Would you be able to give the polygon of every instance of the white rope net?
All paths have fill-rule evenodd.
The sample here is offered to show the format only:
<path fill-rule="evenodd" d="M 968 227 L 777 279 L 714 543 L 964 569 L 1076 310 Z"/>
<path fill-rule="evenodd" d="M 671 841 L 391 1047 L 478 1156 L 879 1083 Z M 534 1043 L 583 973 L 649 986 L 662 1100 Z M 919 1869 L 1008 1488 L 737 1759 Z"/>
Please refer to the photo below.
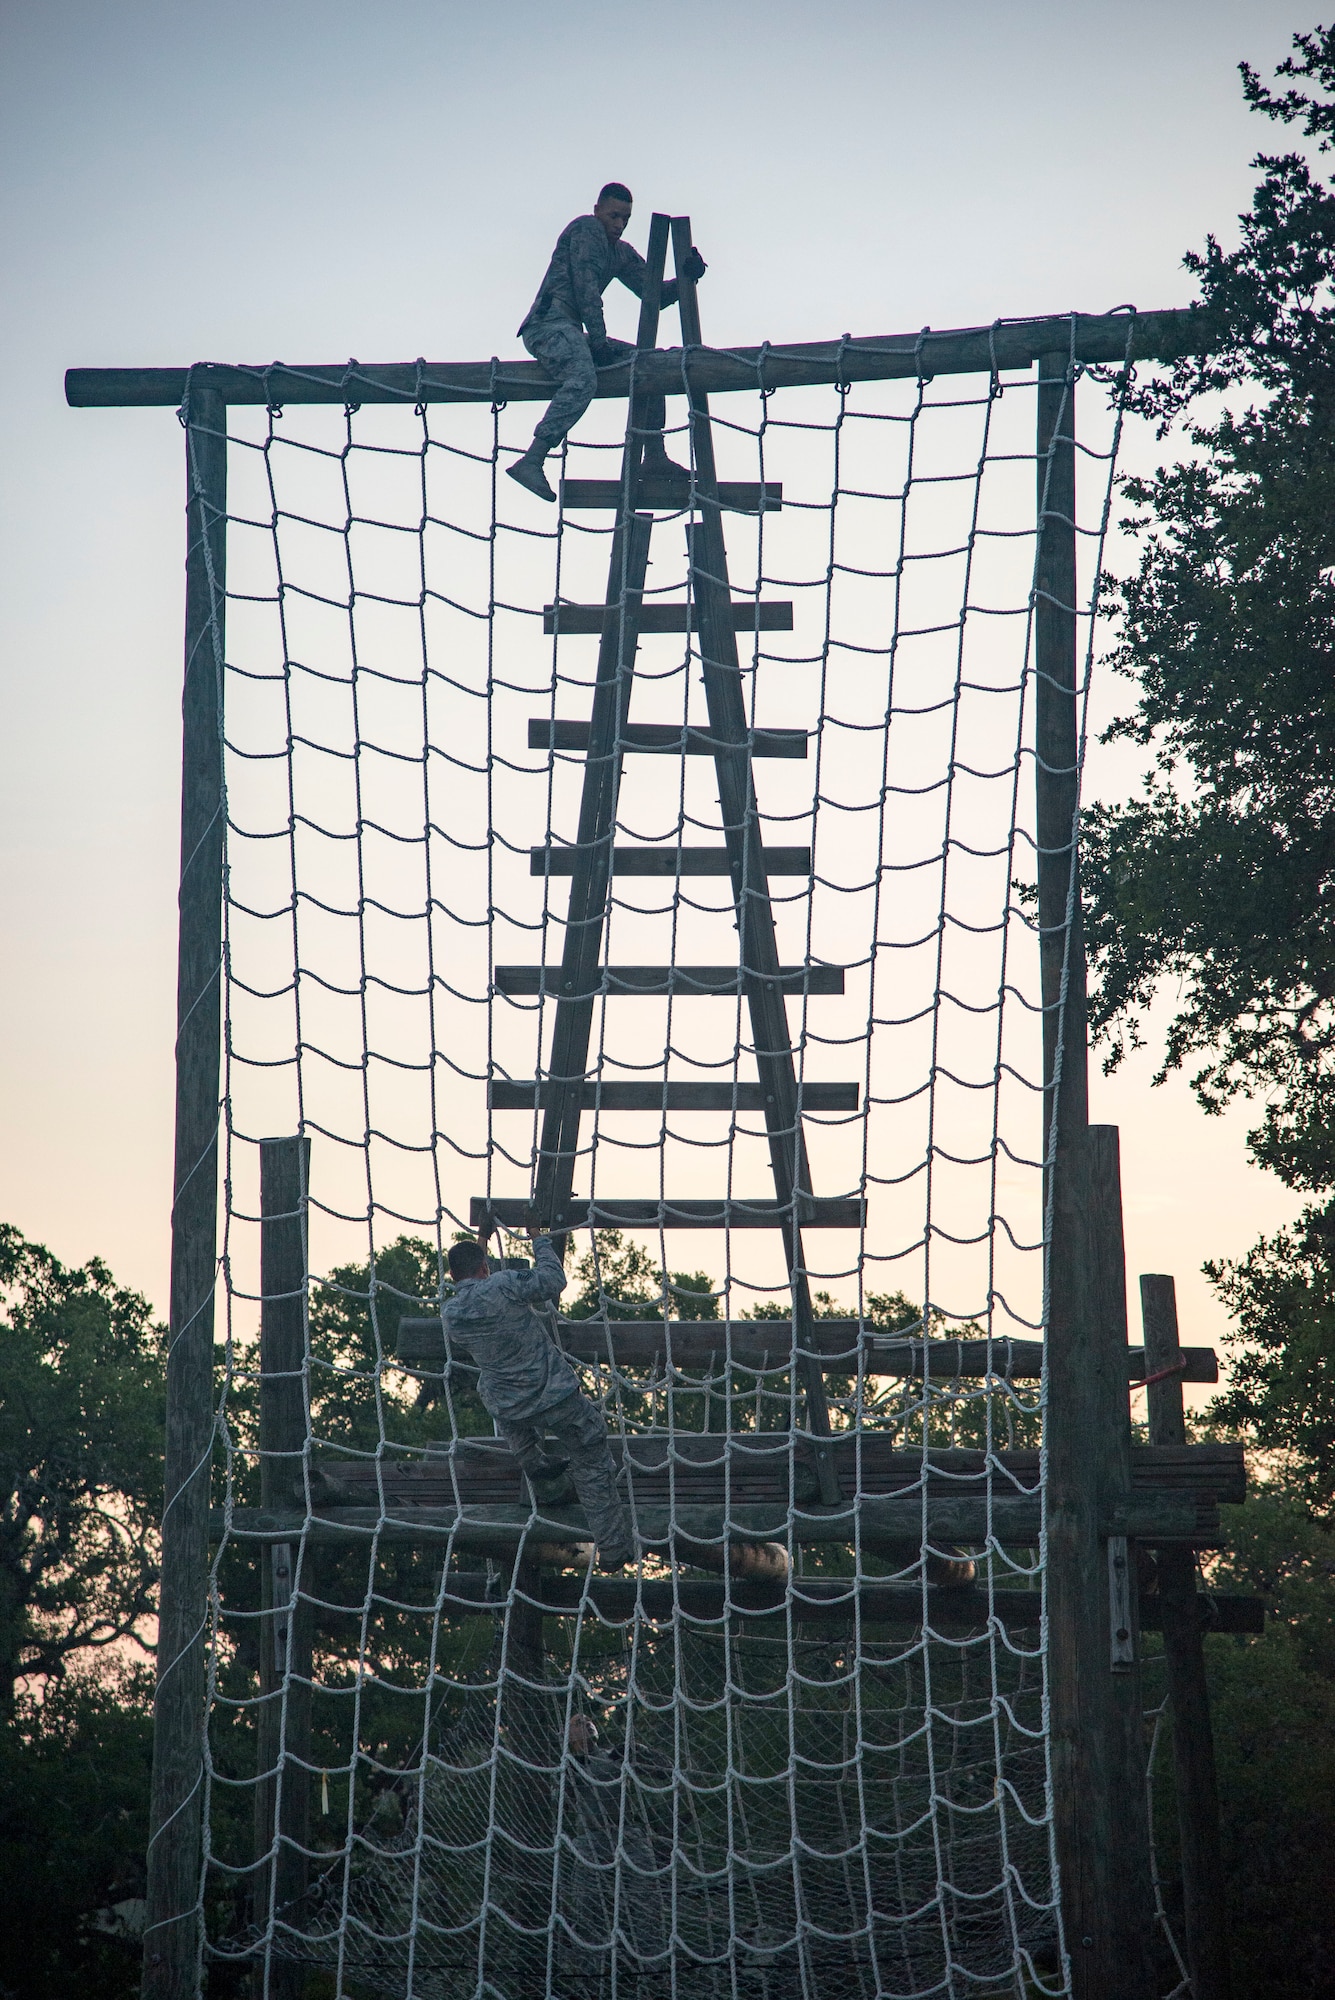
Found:
<path fill-rule="evenodd" d="M 231 410 L 225 660 L 218 675 L 226 742 L 225 1359 L 219 1405 L 202 1902 L 207 1959 L 254 1970 L 259 1991 L 386 1996 L 897 1996 L 1064 1993 L 1045 1726 L 1040 1382 L 1032 1345 L 1043 1337 L 1042 1021 L 1034 908 L 1033 612 L 1036 388 L 1031 372 L 720 397 L 712 414 L 719 478 L 782 486 L 758 511 L 723 514 L 743 691 L 810 1183 L 799 1242 L 823 1352 L 802 1367 L 799 1311 L 776 1200 L 734 900 L 724 836 L 697 631 L 683 628 L 700 586 L 689 555 L 701 494 L 656 510 L 627 718 L 616 737 L 615 847 L 652 853 L 611 878 L 575 1156 L 563 1336 L 618 1445 L 642 1554 L 620 1579 L 596 1575 L 574 1510 L 540 1515 L 439 1325 L 449 1243 L 533 1192 L 545 1109 L 599 639 L 543 607 L 604 604 L 616 510 L 541 506 L 498 475 L 529 431 L 526 406 Z M 296 1452 L 273 1453 L 260 1514 L 260 1140 L 303 1135 L 302 1411 Z M 1119 419 L 1116 392 L 1084 391 L 1079 446 L 1079 654 L 1088 660 Z M 617 478 L 626 404 L 597 404 L 566 453 L 566 478 Z M 669 403 L 669 450 L 692 458 L 680 399 Z M 721 1226 L 682 1226 L 680 1201 L 711 1205 Z"/>

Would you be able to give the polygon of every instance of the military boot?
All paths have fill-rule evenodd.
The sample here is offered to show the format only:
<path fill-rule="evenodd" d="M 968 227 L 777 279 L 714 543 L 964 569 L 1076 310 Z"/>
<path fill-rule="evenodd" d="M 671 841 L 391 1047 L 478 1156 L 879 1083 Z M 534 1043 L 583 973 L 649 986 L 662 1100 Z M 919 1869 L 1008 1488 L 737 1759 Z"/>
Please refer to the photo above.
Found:
<path fill-rule="evenodd" d="M 553 504 L 557 498 L 545 475 L 543 468 L 547 453 L 546 448 L 534 442 L 514 464 L 506 469 L 507 475 L 536 497 Z"/>

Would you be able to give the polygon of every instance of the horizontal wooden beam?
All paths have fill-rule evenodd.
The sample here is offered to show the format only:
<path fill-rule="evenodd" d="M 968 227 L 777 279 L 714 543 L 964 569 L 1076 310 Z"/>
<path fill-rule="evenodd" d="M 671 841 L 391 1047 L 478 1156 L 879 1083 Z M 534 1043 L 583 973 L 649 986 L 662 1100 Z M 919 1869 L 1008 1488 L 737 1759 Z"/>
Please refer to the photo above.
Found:
<path fill-rule="evenodd" d="M 561 504 L 566 511 L 591 509 L 618 510 L 623 504 L 624 492 L 620 481 L 608 479 L 566 479 L 561 482 Z M 762 489 L 760 483 L 720 481 L 717 487 L 718 504 L 725 511 L 759 514 L 763 489 L 765 513 L 781 511 L 783 487 L 781 482 L 767 482 Z M 640 511 L 679 511 L 690 505 L 691 491 L 690 481 L 641 475 L 636 485 L 635 500 Z M 696 491 L 696 510 L 712 503 L 710 499 Z"/>
<path fill-rule="evenodd" d="M 593 995 L 637 996 L 724 997 L 747 993 L 747 978 L 767 978 L 764 974 L 744 975 L 739 966 L 678 966 L 610 966 L 598 968 L 599 984 L 591 990 Z M 591 997 L 588 993 L 574 997 L 563 984 L 560 966 L 496 966 L 493 981 L 498 992 L 510 995 L 536 996 L 544 993 L 552 998 Z M 845 991 L 845 971 L 843 967 L 814 965 L 780 967 L 778 983 L 782 993 L 839 996 Z"/>
<path fill-rule="evenodd" d="M 716 756 L 720 749 L 732 749 L 704 728 L 671 725 L 622 723 L 617 741 L 622 752 L 670 755 Z M 528 719 L 528 748 L 587 753 L 591 726 L 585 721 L 541 718 Z M 805 760 L 808 755 L 809 733 L 798 729 L 756 729 L 749 732 L 746 747 L 753 758 Z"/>
<path fill-rule="evenodd" d="M 585 1083 L 580 1101 L 582 1109 L 606 1111 L 739 1112 L 763 1114 L 769 1100 L 761 1083 L 693 1081 L 606 1081 Z M 488 1104 L 492 1110 L 546 1108 L 558 1087 L 545 1080 L 493 1080 L 488 1086 Z M 856 1112 L 859 1102 L 858 1083 L 812 1083 L 802 1085 L 800 1109 L 812 1113 Z"/>
<path fill-rule="evenodd" d="M 584 1576 L 542 1573 L 538 1603 L 545 1615 L 570 1616 L 591 1611 L 612 1622 L 624 1622 L 636 1615 L 653 1622 L 667 1622 L 679 1615 L 689 1622 L 718 1623 L 728 1616 L 775 1620 L 791 1613 L 795 1621 L 852 1630 L 856 1622 L 906 1624 L 951 1633 L 986 1630 L 992 1617 L 1006 1630 L 1034 1629 L 1042 1622 L 1043 1598 L 1038 1591 L 941 1586 L 867 1578 L 794 1577 L 789 1583 L 676 1576 L 670 1579 Z M 441 1602 L 445 1615 L 504 1615 L 512 1600 L 485 1571 L 455 1572 L 447 1576 Z M 1265 1601 L 1245 1594 L 1200 1594 L 1197 1601 L 1203 1631 L 1253 1635 L 1265 1631 Z M 1140 1601 L 1140 1628 L 1156 1632 L 1162 1628 L 1161 1608 L 1152 1594 Z"/>
<path fill-rule="evenodd" d="M 643 1505 L 666 1505 L 671 1494 L 681 1504 L 757 1503 L 794 1497 L 801 1507 L 818 1497 L 811 1440 L 801 1432 L 693 1432 L 614 1435 L 608 1447 L 626 1477 L 628 1493 Z M 389 1507 L 454 1504 L 485 1505 L 521 1501 L 526 1493 L 515 1455 L 500 1440 L 470 1438 L 416 1456 L 363 1460 L 324 1455 L 294 1482 L 290 1498 L 325 1506 L 383 1504 Z M 892 1431 L 835 1432 L 829 1448 L 846 1487 L 866 1497 L 925 1492 L 935 1498 L 978 1497 L 990 1489 L 1008 1496 L 1036 1497 L 1040 1489 L 1041 1461 L 1037 1450 L 986 1452 L 975 1449 L 904 1449 Z M 1242 1504 L 1246 1490 L 1245 1456 L 1240 1443 L 1213 1441 L 1197 1445 L 1134 1447 L 1131 1466 L 1132 1494 L 1183 1494 L 1215 1504 Z"/>
<path fill-rule="evenodd" d="M 729 853 L 725 847 L 680 847 L 664 844 L 660 846 L 614 848 L 612 874 L 624 877 L 727 877 L 730 873 Z M 574 845 L 531 848 L 530 871 L 533 876 L 569 877 L 574 874 L 581 849 Z M 767 875 L 786 876 L 811 876 L 812 861 L 810 847 L 770 846 L 761 851 Z"/>
<path fill-rule="evenodd" d="M 1001 1493 L 986 1497 L 869 1496 L 832 1508 L 767 1505 L 636 1507 L 635 1524 L 642 1543 L 653 1549 L 675 1548 L 686 1561 L 692 1546 L 717 1548 L 725 1542 L 786 1540 L 789 1534 L 799 1545 L 848 1544 L 858 1535 L 867 1545 L 891 1542 L 898 1547 L 921 1545 L 924 1531 L 932 1549 L 947 1554 L 958 1544 L 981 1550 L 992 1539 L 1003 1545 L 1036 1545 L 1044 1526 L 1039 1499 Z M 593 1538 L 587 1517 L 580 1506 L 535 1510 L 521 1504 L 412 1506 L 396 1510 L 376 1506 L 323 1508 L 309 1516 L 304 1510 L 234 1509 L 229 1532 L 240 1541 L 278 1542 L 305 1539 L 321 1543 L 380 1542 L 424 1546 L 447 1542 L 461 1550 L 483 1553 L 512 1552 L 523 1542 L 580 1544 Z M 1102 1535 L 1128 1535 L 1151 1544 L 1218 1547 L 1222 1539 L 1217 1505 L 1205 1497 L 1158 1493 L 1136 1495 L 1110 1512 L 1100 1525 Z M 215 1539 L 228 1526 L 221 1510 L 214 1517 Z"/>
<path fill-rule="evenodd" d="M 575 1360 L 657 1368 L 665 1365 L 670 1341 L 673 1367 L 718 1370 L 731 1359 L 744 1366 L 783 1368 L 793 1365 L 793 1330 L 790 1320 L 707 1320 L 632 1322 L 563 1319 L 557 1324 L 561 1348 Z M 959 1379 L 1039 1380 L 1043 1370 L 1042 1342 L 1005 1339 L 987 1340 L 913 1339 L 861 1327 L 855 1318 L 819 1320 L 815 1327 L 820 1365 L 833 1372 L 856 1372 L 860 1351 L 865 1374 L 946 1383 Z M 444 1335 L 440 1318 L 404 1318 L 399 1321 L 397 1361 L 410 1368 L 439 1372 L 445 1364 Z M 1212 1348 L 1197 1347 L 1178 1350 L 1187 1364 L 1184 1379 L 1205 1384 L 1218 1381 L 1218 1360 Z M 1127 1347 L 1128 1381 L 1143 1381 L 1146 1371 L 1144 1347 Z"/>
<path fill-rule="evenodd" d="M 622 1198 L 572 1199 L 557 1218 L 536 1217 L 531 1202 L 526 1199 L 473 1197 L 470 1204 L 470 1226 L 522 1231 L 535 1222 L 565 1231 L 587 1228 L 725 1228 L 775 1228 L 786 1225 L 794 1215 L 802 1227 L 859 1229 L 865 1223 L 866 1201 L 856 1196 L 819 1198 L 799 1195 L 793 1205 L 768 1198 Z"/>
<path fill-rule="evenodd" d="M 544 605 L 542 626 L 546 635 L 601 635 L 610 615 L 615 626 L 620 614 L 620 606 L 570 604 Z M 683 635 L 698 630 L 699 611 L 693 603 L 645 602 L 639 608 L 635 623 L 639 635 Z M 795 628 L 791 601 L 739 602 L 732 605 L 732 620 L 735 631 L 790 632 Z"/>
<path fill-rule="evenodd" d="M 637 356 L 636 391 L 662 394 L 744 392 L 778 388 L 1029 369 L 1040 355 L 1069 351 L 1077 362 L 1115 364 L 1124 360 L 1172 360 L 1185 353 L 1210 351 L 1216 339 L 1209 317 L 1194 307 L 1140 314 L 1063 314 L 978 327 L 738 349 L 660 349 Z M 197 364 L 187 367 L 73 368 L 65 376 L 67 402 L 74 407 L 179 407 L 191 378 L 230 405 L 471 403 L 488 407 L 497 402 L 548 401 L 554 381 L 535 361 L 367 364 L 353 361 L 341 364 Z M 631 382 L 628 363 L 598 371 L 598 397 L 626 397 Z"/>

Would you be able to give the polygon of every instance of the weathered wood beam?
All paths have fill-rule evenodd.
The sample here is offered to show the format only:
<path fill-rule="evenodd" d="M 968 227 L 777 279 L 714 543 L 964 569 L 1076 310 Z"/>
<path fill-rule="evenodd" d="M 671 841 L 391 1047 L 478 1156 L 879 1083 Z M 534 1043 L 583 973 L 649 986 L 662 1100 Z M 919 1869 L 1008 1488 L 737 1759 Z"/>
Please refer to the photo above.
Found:
<path fill-rule="evenodd" d="M 614 996 L 734 997 L 745 991 L 743 970 L 737 966 L 680 965 L 676 966 L 598 966 L 592 993 Z M 496 966 L 493 973 L 496 990 L 507 995 L 564 998 L 562 967 L 548 966 Z M 845 968 L 837 966 L 780 966 L 775 982 L 782 992 L 799 996 L 805 993 L 822 996 L 841 995 L 845 992 Z"/>
<path fill-rule="evenodd" d="M 1161 1549 L 1156 1568 L 1157 1591 L 1142 1600 L 1142 1623 L 1147 1605 L 1154 1603 L 1162 1633 L 1171 1709 L 1186 1939 L 1194 2000 L 1231 2000 L 1232 1978 L 1229 1933 L 1229 1883 L 1223 1859 L 1217 1779 L 1205 1662 L 1194 1553 L 1188 1548 Z M 1184 1446 L 1186 1433 L 1174 1278 L 1164 1274 L 1140 1276 L 1143 1329 L 1153 1377 L 1147 1391 L 1150 1436 L 1161 1447 Z"/>
<path fill-rule="evenodd" d="M 734 1196 L 730 1198 L 620 1198 L 571 1198 L 552 1227 L 567 1231 L 579 1228 L 777 1228 L 791 1216 L 793 1204 Z M 815 1197 L 799 1193 L 793 1199 L 803 1227 L 860 1229 L 865 1222 L 866 1202 L 858 1197 Z M 523 1198 L 473 1197 L 470 1203 L 470 1226 L 524 1230 L 531 1222 L 546 1221 L 540 1209 Z"/>
<path fill-rule="evenodd" d="M 695 1081 L 632 1081 L 587 1081 L 582 1087 L 581 1105 L 584 1110 L 656 1112 L 729 1112 L 763 1113 L 766 1099 L 760 1083 Z M 546 1108 L 559 1086 L 550 1080 L 496 1080 L 488 1084 L 488 1105 L 492 1110 Z M 803 1113 L 857 1112 L 860 1087 L 855 1083 L 810 1083 L 802 1088 Z"/>
<path fill-rule="evenodd" d="M 622 1622 L 637 1614 L 651 1621 L 668 1621 L 678 1614 L 689 1621 L 718 1622 L 727 1615 L 758 1618 L 786 1617 L 790 1603 L 794 1620 L 852 1631 L 856 1620 L 917 1626 L 926 1621 L 933 1630 L 951 1633 L 986 1631 L 991 1615 L 1007 1630 L 1033 1629 L 1040 1623 L 1043 1606 L 1040 1592 L 1005 1588 L 989 1593 L 976 1587 L 929 1586 L 880 1578 L 794 1577 L 789 1583 L 705 1578 L 678 1575 L 675 1579 L 593 1578 L 549 1571 L 541 1572 L 537 1598 L 544 1616 L 570 1616 L 591 1610 L 609 1621 Z M 447 1577 L 440 1602 L 445 1616 L 504 1616 L 510 1593 L 498 1590 L 485 1570 L 456 1572 Z M 1258 1633 L 1264 1629 L 1264 1600 L 1240 1594 L 1201 1595 L 1196 1602 L 1203 1629 L 1223 1633 Z M 1141 1618 L 1144 1629 L 1159 1630 L 1152 1603 Z"/>
<path fill-rule="evenodd" d="M 522 1541 L 577 1543 L 593 1539 L 585 1511 L 579 1506 L 533 1510 L 521 1504 L 406 1505 L 396 1511 L 376 1506 L 323 1508 L 310 1516 L 299 1510 L 234 1509 L 229 1530 L 221 1509 L 214 1516 L 215 1540 L 226 1531 L 240 1542 L 308 1541 L 343 1544 L 371 1539 L 410 1546 L 446 1542 L 475 1553 L 513 1552 Z M 865 1540 L 920 1545 L 925 1518 L 930 1546 L 942 1551 L 960 1543 L 982 1548 L 991 1536 L 1004 1545 L 1035 1545 L 1041 1537 L 1042 1509 L 1039 1498 L 998 1494 L 988 1497 L 867 1496 L 830 1507 L 804 1506 L 791 1511 L 793 1539 L 803 1545 L 852 1542 L 856 1532 Z M 725 1539 L 749 1542 L 787 1539 L 791 1510 L 783 1503 L 757 1503 L 730 1506 L 686 1505 L 637 1507 L 635 1518 L 640 1539 L 650 1548 L 717 1546 Z M 1213 1499 L 1177 1493 L 1141 1493 L 1116 1508 L 1099 1525 L 1104 1534 L 1127 1534 L 1152 1544 L 1217 1547 L 1223 1537 Z"/>
<path fill-rule="evenodd" d="M 617 748 L 623 755 L 628 752 L 677 756 L 682 755 L 713 756 L 718 745 L 707 729 L 694 725 L 624 723 Z M 590 722 L 571 719 L 530 718 L 528 724 L 528 748 L 587 753 L 590 745 Z M 774 758 L 807 759 L 810 732 L 798 728 L 750 729 L 747 746 L 752 758 Z"/>
<path fill-rule="evenodd" d="M 1216 341 L 1209 318 L 1195 307 L 1138 314 L 1059 315 L 971 328 L 841 339 L 777 347 L 659 349 L 639 357 L 635 376 L 637 392 L 664 394 L 743 392 L 785 387 L 1029 369 L 1040 354 L 1073 354 L 1077 362 L 1116 363 L 1123 359 L 1165 361 L 1190 352 L 1209 352 Z M 330 365 L 196 363 L 195 367 L 75 368 L 66 371 L 66 398 L 71 407 L 175 407 L 181 405 L 189 378 L 231 405 L 475 403 L 547 401 L 553 381 L 536 362 L 508 362 L 363 364 L 354 361 Z M 630 368 L 624 363 L 598 371 L 598 397 L 625 397 L 629 390 Z"/>
<path fill-rule="evenodd" d="M 588 509 L 619 510 L 625 503 L 621 482 L 614 480 L 567 478 L 561 482 L 561 503 L 565 511 Z M 689 504 L 691 491 L 689 477 L 669 479 L 642 476 L 637 492 L 637 506 L 653 511 L 681 511 Z M 719 482 L 717 503 L 727 511 L 758 514 L 761 510 L 761 486 L 754 482 Z M 765 514 L 780 511 L 782 507 L 783 485 L 772 481 L 763 487 Z"/>
<path fill-rule="evenodd" d="M 710 1320 L 638 1322 L 589 1320 L 558 1321 L 560 1344 L 572 1358 L 638 1367 L 665 1364 L 669 1339 L 675 1367 L 720 1367 L 728 1359 L 775 1368 L 789 1365 L 792 1355 L 792 1325 L 786 1321 Z M 1042 1372 L 1042 1342 L 1014 1340 L 917 1340 L 860 1328 L 857 1319 L 817 1320 L 814 1350 L 829 1370 L 855 1372 L 861 1343 L 863 1371 L 869 1375 L 928 1379 L 944 1383 L 960 1378 L 1038 1380 Z M 446 1362 L 444 1339 L 440 1318 L 404 1318 L 398 1324 L 397 1362 L 407 1368 L 440 1371 Z M 1181 1348 L 1185 1381 L 1211 1383 L 1218 1381 L 1218 1360 L 1213 1348 Z M 1142 1381 L 1147 1371 L 1144 1348 L 1127 1347 L 1128 1381 Z"/>
<path fill-rule="evenodd" d="M 224 798 L 222 781 L 221 680 L 225 652 L 227 479 L 226 412 L 221 400 L 196 383 L 187 414 L 187 524 L 174 1161 L 169 1334 L 166 1370 L 165 1492 L 143 1979 L 144 2000 L 187 2000 L 197 1989 L 206 1676 L 209 1486 L 212 1457 L 220 1065 Z"/>
<path fill-rule="evenodd" d="M 674 879 L 679 876 L 729 876 L 731 872 L 729 850 L 725 847 L 663 845 L 615 848 L 612 855 L 612 873 L 619 877 L 649 877 Z M 536 846 L 530 850 L 530 874 L 537 877 L 575 876 L 586 843 L 578 842 L 568 846 Z M 771 846 L 757 852 L 757 870 L 770 875 L 810 877 L 812 867 L 811 848 L 798 846 Z"/>
<path fill-rule="evenodd" d="M 608 611 L 603 605 L 564 603 L 543 606 L 544 634 L 581 635 L 601 634 Z M 643 603 L 638 620 L 640 635 L 683 635 L 697 630 L 698 613 L 694 603 Z M 731 610 L 736 631 L 744 633 L 754 630 L 791 632 L 794 627 L 792 601 L 747 602 L 735 601 Z"/>

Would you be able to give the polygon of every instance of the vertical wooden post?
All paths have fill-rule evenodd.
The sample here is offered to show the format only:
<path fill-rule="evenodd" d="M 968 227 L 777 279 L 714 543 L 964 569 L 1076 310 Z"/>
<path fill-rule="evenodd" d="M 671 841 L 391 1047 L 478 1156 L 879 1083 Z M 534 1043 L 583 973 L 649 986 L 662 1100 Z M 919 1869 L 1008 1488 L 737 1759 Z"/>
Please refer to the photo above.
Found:
<path fill-rule="evenodd" d="M 1117 1497 L 1129 1456 L 1124 1278 L 1116 1132 L 1088 1127 L 1085 960 L 1074 839 L 1079 777 L 1074 395 L 1064 351 L 1039 360 L 1037 447 L 1038 513 L 1034 624 L 1037 868 L 1043 1022 L 1045 1127 L 1052 1215 L 1048 1263 L 1048 1399 L 1046 1417 L 1051 1750 L 1062 1908 L 1075 2000 L 1139 2000 L 1148 1994 L 1148 1880 L 1141 1880 L 1144 1845 L 1143 1783 L 1135 1781 L 1124 1722 L 1128 1701 L 1111 1669 L 1108 1549 L 1100 1531 L 1106 1505 Z"/>
<path fill-rule="evenodd" d="M 297 1921 L 309 1867 L 312 1614 L 300 1591 L 309 1592 L 309 1549 L 302 1561 L 291 1543 L 263 1547 L 261 1579 L 261 1667 L 255 1810 L 257 1860 L 276 1845 L 274 1865 L 256 1869 L 254 1918 L 263 1932 L 273 1915 L 280 1923 Z M 308 1400 L 305 1370 L 306 1208 L 311 1141 L 301 1136 L 260 1141 L 261 1241 L 260 1418 L 259 1422 L 261 1507 L 267 1512 L 290 1509 L 303 1486 L 303 1463 L 308 1433 Z M 305 1982 L 302 1967 L 279 1957 L 270 1962 L 265 1990 L 275 2000 L 296 2000 Z M 273 1936 L 280 1951 L 292 1948 L 280 1927 Z"/>
<path fill-rule="evenodd" d="M 1159 1551 L 1157 1569 L 1171 1715 L 1183 1885 L 1186 1944 L 1195 2000 L 1231 2000 L 1231 1969 L 1215 1763 L 1194 1552 L 1166 1546 Z M 1181 1372 L 1157 1374 L 1180 1368 L 1180 1355 L 1174 1279 L 1169 1275 L 1147 1274 L 1140 1277 L 1150 1439 L 1155 1444 L 1186 1443 Z"/>
<path fill-rule="evenodd" d="M 226 404 L 200 371 L 192 371 L 187 392 L 187 533 L 174 1161 L 162 1562 L 143 1980 L 145 2000 L 189 2000 L 198 1990 L 201 1943 L 199 1910 L 208 1555 L 208 1516 L 213 1417 L 213 1357 L 220 1060 L 220 1002 L 223 809 L 220 715 L 224 638 L 226 538 Z"/>

